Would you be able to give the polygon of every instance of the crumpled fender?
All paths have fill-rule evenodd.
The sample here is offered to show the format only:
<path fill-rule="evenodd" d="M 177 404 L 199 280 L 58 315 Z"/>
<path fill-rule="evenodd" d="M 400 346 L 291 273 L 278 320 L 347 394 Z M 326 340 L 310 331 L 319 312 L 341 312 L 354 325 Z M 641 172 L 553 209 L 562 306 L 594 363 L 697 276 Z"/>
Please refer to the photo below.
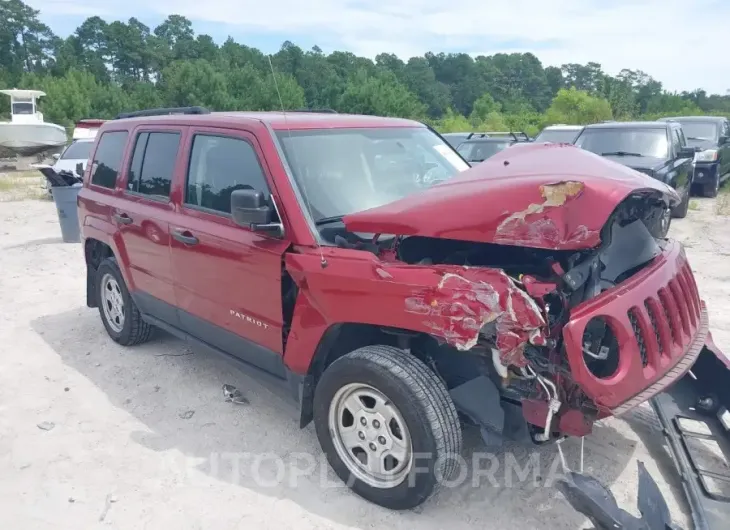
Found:
<path fill-rule="evenodd" d="M 600 231 L 618 205 L 632 194 L 662 199 L 668 207 L 678 204 L 680 198 L 673 189 L 658 180 L 574 146 L 555 144 L 533 144 L 505 150 L 448 181 L 386 205 L 345 216 L 343 221 L 349 231 L 401 235 L 413 235 L 558 250 L 576 250 L 596 247 L 600 242 Z"/>
<path fill-rule="evenodd" d="M 426 333 L 460 350 L 470 350 L 478 342 L 480 332 L 493 334 L 493 339 L 503 365 L 525 366 L 524 349 L 528 343 L 544 346 L 547 335 L 543 313 L 534 300 L 526 293 L 502 270 L 482 267 L 474 268 L 452 265 L 423 266 L 381 261 L 376 255 L 365 261 L 361 252 L 342 249 L 324 249 L 327 267 L 322 267 L 321 256 L 316 252 L 286 253 L 286 268 L 299 288 L 292 325 L 285 352 L 285 360 L 290 368 L 304 371 L 326 328 L 336 324 L 352 322 L 386 326 Z"/>
<path fill-rule="evenodd" d="M 432 335 L 443 338 L 446 342 L 460 350 L 469 350 L 476 344 L 484 326 L 493 323 L 496 347 L 503 365 L 523 366 L 527 363 L 523 353 L 527 342 L 543 345 L 546 338 L 543 333 L 545 322 L 540 309 L 532 298 L 519 288 L 503 270 L 483 268 L 474 269 L 465 267 L 441 266 L 435 268 L 444 275 L 436 286 L 415 292 L 412 296 L 405 299 L 405 312 L 423 315 L 423 322 L 431 331 Z"/>

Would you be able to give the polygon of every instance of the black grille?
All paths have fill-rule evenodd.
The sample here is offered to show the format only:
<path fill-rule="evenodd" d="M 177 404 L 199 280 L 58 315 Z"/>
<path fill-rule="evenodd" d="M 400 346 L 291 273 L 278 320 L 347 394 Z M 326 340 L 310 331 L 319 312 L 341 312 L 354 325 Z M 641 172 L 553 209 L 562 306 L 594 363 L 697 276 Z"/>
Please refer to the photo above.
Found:
<path fill-rule="evenodd" d="M 641 329 L 637 318 L 633 309 L 628 313 L 628 314 L 638 345 L 641 357 L 642 362 L 642 366 L 647 366 L 648 362 L 648 356 L 646 347 Z"/>
<path fill-rule="evenodd" d="M 645 307 L 650 319 L 653 330 L 656 338 L 656 342 L 658 346 L 658 350 L 661 355 L 665 354 L 663 347 L 658 325 L 654 311 L 650 305 L 645 302 Z"/>

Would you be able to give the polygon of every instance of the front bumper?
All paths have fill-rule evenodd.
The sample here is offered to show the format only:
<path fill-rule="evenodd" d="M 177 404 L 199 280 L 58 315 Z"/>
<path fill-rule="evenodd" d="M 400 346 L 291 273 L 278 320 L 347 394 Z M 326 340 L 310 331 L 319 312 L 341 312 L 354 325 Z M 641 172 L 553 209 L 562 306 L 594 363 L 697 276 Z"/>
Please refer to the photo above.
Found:
<path fill-rule="evenodd" d="M 698 162 L 695 164 L 693 184 L 702 184 L 713 183 L 717 177 L 719 164 L 718 162 Z"/>
<path fill-rule="evenodd" d="M 660 257 L 650 265 L 621 284 L 578 306 L 572 311 L 570 321 L 563 330 L 565 347 L 572 374 L 585 393 L 603 410 L 614 415 L 620 415 L 652 397 L 684 375 L 696 360 L 705 343 L 708 332 L 707 311 L 699 296 L 695 282 L 681 245 L 671 240 Z M 618 366 L 613 374 L 607 377 L 598 377 L 588 369 L 584 358 L 583 347 L 584 332 L 590 321 L 599 317 L 605 320 L 616 338 L 618 346 Z"/>

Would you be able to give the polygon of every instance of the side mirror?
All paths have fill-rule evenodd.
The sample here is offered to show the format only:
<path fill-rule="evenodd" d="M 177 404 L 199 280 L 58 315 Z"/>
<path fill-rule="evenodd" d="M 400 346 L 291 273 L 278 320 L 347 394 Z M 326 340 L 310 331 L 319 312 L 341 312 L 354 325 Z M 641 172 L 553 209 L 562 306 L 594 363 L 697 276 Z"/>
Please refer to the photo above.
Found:
<path fill-rule="evenodd" d="M 272 232 L 280 236 L 284 227 L 279 223 L 271 223 L 274 215 L 274 210 L 266 201 L 263 193 L 259 191 L 251 189 L 238 189 L 231 192 L 231 213 L 234 221 L 238 224 L 255 231 Z"/>
<path fill-rule="evenodd" d="M 678 154 L 678 158 L 694 158 L 696 151 L 694 147 L 683 147 L 679 149 Z"/>
<path fill-rule="evenodd" d="M 57 161 L 58 160 L 60 159 L 60 153 L 55 153 L 52 155 L 52 159 Z"/>

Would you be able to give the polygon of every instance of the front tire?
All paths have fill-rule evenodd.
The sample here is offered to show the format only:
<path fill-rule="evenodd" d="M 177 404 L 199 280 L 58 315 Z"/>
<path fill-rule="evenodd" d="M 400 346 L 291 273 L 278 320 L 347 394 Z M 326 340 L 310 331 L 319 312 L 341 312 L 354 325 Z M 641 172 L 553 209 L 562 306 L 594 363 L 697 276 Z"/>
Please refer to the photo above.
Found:
<path fill-rule="evenodd" d="M 443 382 L 421 361 L 409 353 L 395 347 L 376 345 L 358 349 L 336 360 L 325 371 L 316 387 L 314 399 L 314 419 L 317 436 L 330 465 L 338 476 L 357 494 L 378 505 L 395 510 L 409 509 L 419 505 L 436 492 L 442 481 L 451 477 L 459 462 L 462 442 L 461 428 L 455 407 Z"/>
<path fill-rule="evenodd" d="M 680 203 L 676 208 L 672 210 L 672 217 L 679 218 L 685 218 L 688 212 L 689 207 L 690 195 L 690 189 L 691 188 L 687 187 Z"/>
<path fill-rule="evenodd" d="M 100 315 L 107 332 L 114 341 L 125 346 L 140 344 L 149 340 L 153 331 L 153 327 L 142 319 L 140 312 L 131 297 L 115 258 L 111 257 L 103 260 L 98 267 L 95 285 L 97 286 L 97 298 Z"/>
<path fill-rule="evenodd" d="M 708 183 L 703 185 L 702 190 L 704 196 L 710 198 L 714 198 L 718 196 L 720 185 L 720 178 L 718 174 L 712 183 Z"/>

